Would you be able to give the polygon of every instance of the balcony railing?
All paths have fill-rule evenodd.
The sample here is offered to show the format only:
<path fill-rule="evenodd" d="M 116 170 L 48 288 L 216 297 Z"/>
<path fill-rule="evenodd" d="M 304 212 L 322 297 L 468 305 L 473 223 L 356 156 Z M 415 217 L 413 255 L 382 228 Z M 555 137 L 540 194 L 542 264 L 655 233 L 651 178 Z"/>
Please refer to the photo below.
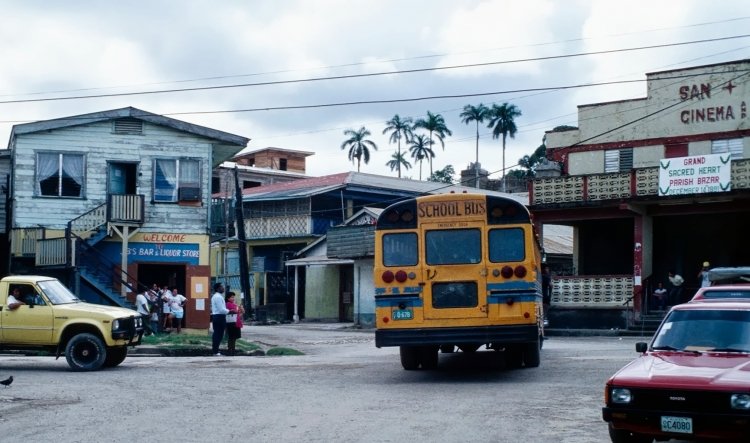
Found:
<path fill-rule="evenodd" d="M 554 277 L 552 281 L 552 305 L 567 307 L 622 307 L 626 301 L 634 294 L 633 277 L 624 275 L 610 275 L 608 276 L 564 276 Z"/>
<path fill-rule="evenodd" d="M 630 172 L 572 176 L 534 179 L 532 182 L 531 205 L 553 204 L 616 199 L 650 196 L 658 196 L 659 167 L 646 168 L 636 169 Z M 750 189 L 750 159 L 732 160 L 731 171 L 732 189 Z"/>
<path fill-rule="evenodd" d="M 295 216 L 263 217 L 254 217 L 245 220 L 245 231 L 247 239 L 294 237 L 316 235 L 324 235 L 334 222 L 332 220 L 302 215 Z"/>
<path fill-rule="evenodd" d="M 11 251 L 11 256 L 32 256 L 36 253 L 37 241 L 44 238 L 45 234 L 44 228 L 39 227 L 37 228 L 13 228 L 10 233 Z"/>

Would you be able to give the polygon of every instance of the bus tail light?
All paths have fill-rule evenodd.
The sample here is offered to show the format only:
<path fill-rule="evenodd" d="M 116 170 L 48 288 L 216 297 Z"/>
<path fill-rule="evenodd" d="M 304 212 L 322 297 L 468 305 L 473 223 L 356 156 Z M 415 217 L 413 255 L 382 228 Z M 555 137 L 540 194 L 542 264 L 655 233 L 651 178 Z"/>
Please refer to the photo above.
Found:
<path fill-rule="evenodd" d="M 514 271 L 514 275 L 518 278 L 522 278 L 526 276 L 527 272 L 526 268 L 522 265 L 519 265 L 515 267 Z"/>
<path fill-rule="evenodd" d="M 388 318 L 390 317 L 385 316 L 387 317 L 383 317 L 382 319 L 383 323 L 388 323 L 390 319 Z"/>
<path fill-rule="evenodd" d="M 512 267 L 506 265 L 502 268 L 500 272 L 502 276 L 502 277 L 507 279 L 512 277 L 514 272 Z"/>
<path fill-rule="evenodd" d="M 407 278 L 407 274 L 405 271 L 401 270 L 400 270 L 395 273 L 395 278 L 397 282 L 401 283 L 405 282 Z"/>
<path fill-rule="evenodd" d="M 395 277 L 393 272 L 389 270 L 385 270 L 387 271 L 384 271 L 381 277 L 382 279 L 385 283 L 392 283 Z"/>

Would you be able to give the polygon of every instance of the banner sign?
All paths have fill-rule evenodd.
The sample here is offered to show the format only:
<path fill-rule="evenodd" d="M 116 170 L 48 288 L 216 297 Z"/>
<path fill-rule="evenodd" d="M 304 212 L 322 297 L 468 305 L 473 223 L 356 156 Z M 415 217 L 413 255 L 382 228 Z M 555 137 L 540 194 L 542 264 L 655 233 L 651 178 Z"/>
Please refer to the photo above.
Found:
<path fill-rule="evenodd" d="M 184 263 L 192 265 L 199 265 L 200 252 L 198 244 L 184 243 L 157 243 L 131 242 L 128 246 L 128 264 L 141 261 L 148 262 L 157 262 Z M 102 252 L 108 255 L 110 259 L 119 265 L 121 258 L 121 245 L 114 242 L 102 242 L 96 247 Z"/>
<path fill-rule="evenodd" d="M 731 153 L 702 155 L 664 159 L 660 160 L 658 196 L 663 196 L 725 192 L 731 191 Z"/>

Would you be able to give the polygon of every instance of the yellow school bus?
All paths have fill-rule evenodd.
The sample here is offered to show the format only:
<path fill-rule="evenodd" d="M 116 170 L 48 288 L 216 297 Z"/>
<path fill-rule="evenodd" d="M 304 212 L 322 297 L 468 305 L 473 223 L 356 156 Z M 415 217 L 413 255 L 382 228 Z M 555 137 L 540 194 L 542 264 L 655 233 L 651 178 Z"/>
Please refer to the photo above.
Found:
<path fill-rule="evenodd" d="M 376 347 L 399 346 L 403 369 L 433 369 L 438 365 L 438 352 L 474 352 L 482 347 L 506 353 L 506 362 L 514 367 L 537 367 L 540 363 L 540 350 L 543 338 L 540 248 L 528 209 L 513 199 L 495 196 L 450 193 L 412 198 L 392 205 L 384 210 L 378 218 L 375 234 L 374 280 L 376 307 Z"/>

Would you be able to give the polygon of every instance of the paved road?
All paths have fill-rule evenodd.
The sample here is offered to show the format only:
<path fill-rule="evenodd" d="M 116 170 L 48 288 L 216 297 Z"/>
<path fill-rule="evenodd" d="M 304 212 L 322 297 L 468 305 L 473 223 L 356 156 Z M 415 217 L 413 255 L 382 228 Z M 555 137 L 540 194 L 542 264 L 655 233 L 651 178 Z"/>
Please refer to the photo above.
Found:
<path fill-rule="evenodd" d="M 12 374 L 16 380 L 9 389 L 0 389 L 0 437 L 3 442 L 55 441 L 59 442 L 98 441 L 222 441 L 403 442 L 605 442 L 609 440 L 601 414 L 604 380 L 635 355 L 635 338 L 601 337 L 556 337 L 545 342 L 541 368 L 505 370 L 501 352 L 441 355 L 437 371 L 404 371 L 400 366 L 397 348 L 375 349 L 373 332 L 341 329 L 339 325 L 306 324 L 246 327 L 242 334 L 268 346 L 289 346 L 307 353 L 302 356 L 270 357 L 129 357 L 120 367 L 92 373 L 71 373 L 64 360 L 42 357 L 0 356 L 0 379 Z"/>

